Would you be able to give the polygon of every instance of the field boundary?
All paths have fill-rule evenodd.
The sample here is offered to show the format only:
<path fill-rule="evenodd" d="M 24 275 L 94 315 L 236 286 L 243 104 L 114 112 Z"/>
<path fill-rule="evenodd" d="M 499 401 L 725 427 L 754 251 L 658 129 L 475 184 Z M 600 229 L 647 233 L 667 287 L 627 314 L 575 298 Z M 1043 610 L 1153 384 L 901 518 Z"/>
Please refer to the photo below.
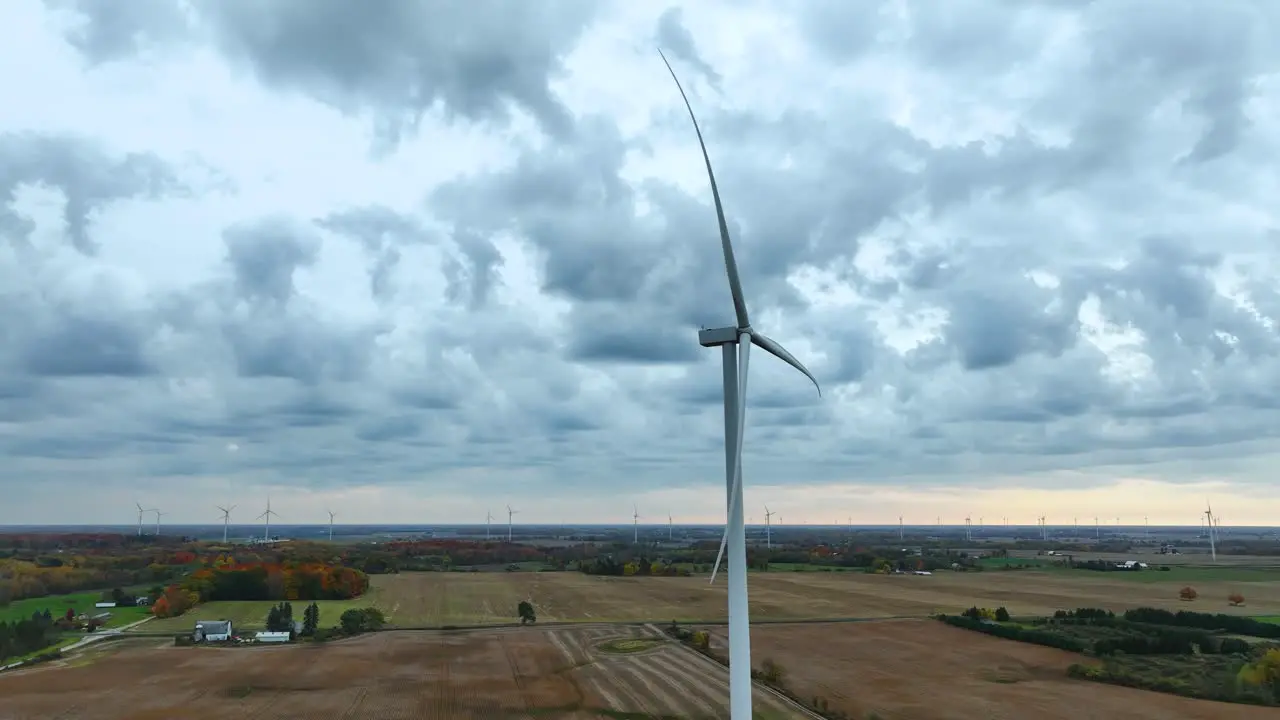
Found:
<path fill-rule="evenodd" d="M 824 716 L 805 706 L 791 697 L 763 683 L 752 679 L 752 684 L 754 688 L 767 692 L 787 706 L 807 717 L 817 720 L 827 720 Z M 695 656 L 703 661 L 728 673 L 728 665 L 697 651 L 678 641 L 673 641 L 668 644 L 673 645 L 681 652 L 689 656 Z M 646 628 L 664 638 L 668 638 L 659 628 L 652 624 L 646 624 Z"/>

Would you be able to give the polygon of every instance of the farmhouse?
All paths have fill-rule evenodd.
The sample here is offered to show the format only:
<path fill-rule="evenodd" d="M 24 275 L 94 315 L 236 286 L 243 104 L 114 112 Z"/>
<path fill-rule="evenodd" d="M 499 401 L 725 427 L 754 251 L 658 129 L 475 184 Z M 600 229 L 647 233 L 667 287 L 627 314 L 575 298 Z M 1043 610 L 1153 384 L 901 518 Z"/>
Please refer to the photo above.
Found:
<path fill-rule="evenodd" d="M 256 633 L 255 640 L 259 642 L 278 643 L 286 643 L 290 641 L 291 632 L 275 632 L 261 631 Z"/>
<path fill-rule="evenodd" d="M 1118 567 L 1130 570 L 1145 569 L 1149 566 L 1145 563 L 1133 560 L 1129 560 L 1117 565 Z"/>
<path fill-rule="evenodd" d="M 228 620 L 211 621 L 207 620 L 202 620 L 196 622 L 193 638 L 196 642 L 205 641 L 224 641 L 229 640 L 232 634 L 232 623 Z"/>

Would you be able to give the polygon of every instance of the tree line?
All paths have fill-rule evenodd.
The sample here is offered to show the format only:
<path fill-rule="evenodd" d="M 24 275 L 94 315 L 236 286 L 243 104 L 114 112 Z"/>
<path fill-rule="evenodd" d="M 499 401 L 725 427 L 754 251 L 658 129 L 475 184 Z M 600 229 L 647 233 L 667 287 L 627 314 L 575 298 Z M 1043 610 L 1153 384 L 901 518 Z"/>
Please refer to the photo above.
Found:
<path fill-rule="evenodd" d="M 41 650 L 57 642 L 59 632 L 52 614 L 47 609 L 42 612 L 33 613 L 31 617 L 12 622 L 0 621 L 0 663 L 9 658 L 21 656 Z"/>
<path fill-rule="evenodd" d="M 340 600 L 354 598 L 366 592 L 369 586 L 368 575 L 356 569 L 319 563 L 298 564 L 294 563 L 277 564 L 254 563 L 250 564 L 230 564 L 201 568 L 179 582 L 167 587 L 153 605 L 153 613 L 158 617 L 172 617 L 180 615 L 201 602 L 220 600 Z"/>

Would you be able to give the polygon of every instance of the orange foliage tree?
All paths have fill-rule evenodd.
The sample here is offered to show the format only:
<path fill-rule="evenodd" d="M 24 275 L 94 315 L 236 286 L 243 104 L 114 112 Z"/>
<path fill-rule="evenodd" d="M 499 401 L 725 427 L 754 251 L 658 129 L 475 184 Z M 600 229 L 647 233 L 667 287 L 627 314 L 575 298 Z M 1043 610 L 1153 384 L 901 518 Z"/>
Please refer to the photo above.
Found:
<path fill-rule="evenodd" d="M 1245 598 L 1238 592 L 1232 592 L 1227 598 L 1231 606 L 1239 606 L 1244 604 Z"/>
<path fill-rule="evenodd" d="M 1185 586 L 1179 592 L 1180 600 L 1189 601 L 1195 600 L 1198 596 L 1197 592 L 1193 587 Z"/>

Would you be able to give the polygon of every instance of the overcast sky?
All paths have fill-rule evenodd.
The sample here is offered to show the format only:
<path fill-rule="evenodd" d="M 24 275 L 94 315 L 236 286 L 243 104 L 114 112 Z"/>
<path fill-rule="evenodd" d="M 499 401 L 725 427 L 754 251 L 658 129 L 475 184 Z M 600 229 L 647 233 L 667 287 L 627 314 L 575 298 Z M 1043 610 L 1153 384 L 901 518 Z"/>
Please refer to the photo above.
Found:
<path fill-rule="evenodd" d="M 745 466 L 747 513 L 759 522 L 766 502 L 788 522 L 978 522 L 1089 521 L 1196 524 L 1208 498 L 1227 524 L 1275 524 L 1280 516 L 1280 294 L 1279 290 L 1280 3 L 1191 0 L 867 2 L 802 0 L 715 2 L 226 0 L 217 2 L 6 0 L 0 13 L 0 523 L 133 522 L 135 501 L 171 512 L 165 522 L 216 521 L 215 503 L 238 503 L 233 520 L 250 521 L 270 495 L 280 522 L 376 522 L 479 522 L 513 504 L 524 522 L 629 522 L 634 503 L 645 521 L 715 522 L 724 516 L 720 351 L 698 347 L 697 329 L 733 323 L 706 178 L 688 117 L 654 47 L 664 47 L 698 110 L 721 187 L 753 323 L 809 365 L 824 393 L 766 354 L 753 355 Z"/>

